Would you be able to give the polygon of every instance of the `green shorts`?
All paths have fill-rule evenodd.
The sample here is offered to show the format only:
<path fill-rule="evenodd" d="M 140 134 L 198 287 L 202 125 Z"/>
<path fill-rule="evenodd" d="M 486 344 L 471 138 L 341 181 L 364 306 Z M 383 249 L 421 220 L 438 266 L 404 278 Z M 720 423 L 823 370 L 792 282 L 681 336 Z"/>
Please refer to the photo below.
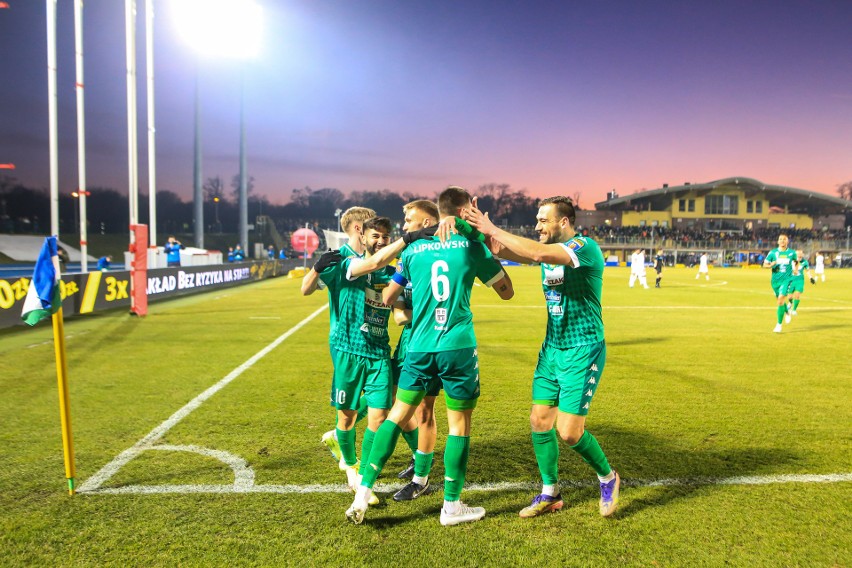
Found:
<path fill-rule="evenodd" d="M 788 280 L 783 282 L 777 283 L 772 283 L 773 291 L 776 297 L 785 296 L 792 292 L 792 280 Z"/>
<path fill-rule="evenodd" d="M 406 355 L 399 378 L 397 397 L 408 404 L 416 405 L 426 396 L 437 396 L 442 388 L 445 392 L 447 407 L 452 410 L 463 410 L 475 408 L 480 394 L 478 357 L 476 347 L 474 347 L 435 353 L 415 352 L 409 351 Z"/>
<path fill-rule="evenodd" d="M 362 390 L 366 397 L 368 408 L 391 409 L 392 402 L 390 360 L 385 358 L 376 359 L 341 351 L 335 351 L 334 370 L 334 384 L 333 399 L 335 408 L 342 410 L 356 410 Z"/>
<path fill-rule="evenodd" d="M 791 294 L 795 292 L 804 293 L 805 282 L 803 278 L 801 279 L 796 279 L 791 281 L 788 289 L 788 293 Z"/>
<path fill-rule="evenodd" d="M 581 416 L 587 415 L 593 397 L 600 381 L 606 358 L 606 346 L 604 342 L 567 349 L 560 349 L 542 346 L 534 374 L 532 389 L 533 404 L 551 406 L 558 406 L 560 411 Z"/>

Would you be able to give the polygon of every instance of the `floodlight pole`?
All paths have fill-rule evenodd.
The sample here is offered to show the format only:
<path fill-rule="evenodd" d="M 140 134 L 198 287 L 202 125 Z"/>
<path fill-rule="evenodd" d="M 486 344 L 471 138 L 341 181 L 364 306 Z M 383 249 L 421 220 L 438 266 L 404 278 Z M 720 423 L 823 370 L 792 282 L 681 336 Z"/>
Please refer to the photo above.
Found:
<path fill-rule="evenodd" d="M 79 227 L 81 260 L 81 272 L 88 272 L 87 231 L 87 211 L 86 168 L 85 135 L 83 44 L 83 0 L 75 0 L 74 6 L 75 22 L 75 50 L 76 72 L 77 113 L 78 159 Z"/>
<path fill-rule="evenodd" d="M 51 227 L 51 234 L 58 237 L 59 233 L 58 180 L 58 144 L 57 121 L 57 67 L 56 44 L 56 12 L 57 0 L 46 0 L 47 50 L 48 84 L 49 138 L 50 203 Z"/>
<path fill-rule="evenodd" d="M 247 161 L 246 154 L 245 113 L 244 109 L 245 105 L 245 86 L 244 71 L 241 64 L 240 77 L 240 148 L 239 191 L 239 221 L 240 241 L 247 254 L 249 254 L 248 239 L 248 222 L 247 199 Z"/>
<path fill-rule="evenodd" d="M 204 248 L 203 216 L 203 204 L 202 183 L 201 179 L 202 173 L 202 158 L 201 139 L 199 81 L 199 61 L 196 57 L 195 86 L 195 120 L 194 143 L 194 167 L 193 172 L 194 178 L 194 228 L 195 246 L 198 248 Z"/>
<path fill-rule="evenodd" d="M 157 229 L 156 222 L 156 157 L 154 87 L 153 33 L 154 17 L 153 0 L 146 0 L 146 60 L 147 94 L 148 145 L 149 218 L 149 243 L 151 247 L 156 246 L 156 233 Z"/>
<path fill-rule="evenodd" d="M 136 4 L 135 0 L 126 0 L 126 54 L 127 76 L 127 100 L 128 110 L 127 114 L 128 130 L 128 164 L 129 182 L 128 191 L 129 213 L 129 225 L 132 227 L 138 224 L 138 167 L 136 125 L 137 116 L 136 109 L 137 104 L 136 93 L 136 51 L 135 32 Z M 135 243 L 135 234 L 133 229 L 129 228 L 129 240 L 131 245 Z"/>

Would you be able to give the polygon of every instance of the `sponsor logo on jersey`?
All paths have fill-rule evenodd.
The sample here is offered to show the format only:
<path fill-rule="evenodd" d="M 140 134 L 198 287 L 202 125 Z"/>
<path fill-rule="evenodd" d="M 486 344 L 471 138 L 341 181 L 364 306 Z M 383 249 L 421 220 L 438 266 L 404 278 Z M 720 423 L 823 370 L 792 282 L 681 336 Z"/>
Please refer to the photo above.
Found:
<path fill-rule="evenodd" d="M 373 336 L 380 337 L 384 337 L 387 332 L 386 328 L 384 327 L 368 324 L 370 323 L 365 323 L 360 327 L 360 331 L 366 334 Z"/>
<path fill-rule="evenodd" d="M 551 303 L 560 303 L 562 298 L 562 294 L 554 290 L 547 290 L 545 293 L 546 302 Z"/>
<path fill-rule="evenodd" d="M 560 265 L 556 265 L 542 264 L 544 271 L 544 279 L 543 284 L 546 286 L 556 286 L 561 285 L 564 281 L 564 266 Z"/>
<path fill-rule="evenodd" d="M 439 324 L 445 324 L 447 321 L 447 314 L 448 312 L 446 308 L 435 308 L 435 321 Z"/>
<path fill-rule="evenodd" d="M 582 248 L 585 244 L 583 241 L 577 238 L 575 238 L 570 240 L 567 244 L 568 247 L 572 250 L 576 251 Z"/>
<path fill-rule="evenodd" d="M 549 312 L 552 316 L 556 316 L 559 317 L 563 315 L 563 309 L 561 305 L 555 305 L 549 307 Z"/>

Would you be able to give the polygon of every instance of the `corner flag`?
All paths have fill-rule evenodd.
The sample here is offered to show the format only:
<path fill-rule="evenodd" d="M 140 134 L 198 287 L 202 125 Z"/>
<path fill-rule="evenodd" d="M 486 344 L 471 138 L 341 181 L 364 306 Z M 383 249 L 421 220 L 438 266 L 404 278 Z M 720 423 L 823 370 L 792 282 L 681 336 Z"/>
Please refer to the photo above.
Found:
<path fill-rule="evenodd" d="M 33 326 L 55 313 L 61 308 L 61 299 L 59 283 L 59 269 L 57 251 L 57 239 L 54 235 L 46 238 L 36 263 L 33 275 L 22 310 L 22 320 L 29 325 Z"/>
<path fill-rule="evenodd" d="M 29 285 L 22 312 L 22 320 L 32 327 L 47 317 L 52 316 L 59 399 L 64 461 L 69 494 L 73 495 L 75 491 L 75 465 L 71 424 L 69 391 L 63 315 L 59 276 L 60 272 L 57 251 L 57 236 L 51 236 L 46 238 L 35 265 L 33 277 Z"/>

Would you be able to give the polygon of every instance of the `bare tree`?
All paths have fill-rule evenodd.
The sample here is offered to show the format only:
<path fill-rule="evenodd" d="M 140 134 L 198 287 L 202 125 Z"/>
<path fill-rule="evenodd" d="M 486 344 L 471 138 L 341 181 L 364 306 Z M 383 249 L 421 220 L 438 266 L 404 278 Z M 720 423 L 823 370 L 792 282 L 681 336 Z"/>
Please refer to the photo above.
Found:
<path fill-rule="evenodd" d="M 235 174 L 232 179 L 231 184 L 233 191 L 234 200 L 237 201 L 239 200 L 240 185 L 240 178 L 239 174 Z M 251 195 L 254 189 L 254 177 L 249 175 L 247 178 L 246 183 L 247 187 L 246 192 L 247 196 Z"/>
<path fill-rule="evenodd" d="M 837 192 L 840 198 L 843 199 L 852 200 L 852 180 L 844 183 L 837 186 Z"/>
<path fill-rule="evenodd" d="M 221 177 L 217 175 L 217 176 L 208 178 L 204 183 L 202 188 L 204 192 L 205 201 L 209 201 L 216 197 L 223 199 L 225 187 L 224 182 Z"/>

